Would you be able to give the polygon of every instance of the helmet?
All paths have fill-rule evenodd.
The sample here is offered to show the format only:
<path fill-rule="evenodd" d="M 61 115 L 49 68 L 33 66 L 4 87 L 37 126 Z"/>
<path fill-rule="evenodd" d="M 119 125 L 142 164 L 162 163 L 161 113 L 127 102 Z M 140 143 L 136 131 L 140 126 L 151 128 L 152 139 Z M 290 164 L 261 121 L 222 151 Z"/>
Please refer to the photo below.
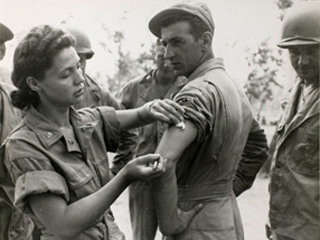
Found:
<path fill-rule="evenodd" d="M 66 29 L 68 33 L 70 33 L 74 38 L 76 42 L 75 47 L 77 53 L 80 54 L 85 54 L 87 58 L 88 59 L 92 58 L 94 54 L 94 53 L 92 50 L 92 48 L 90 40 L 88 36 L 82 31 L 78 29 L 70 27 L 67 27 Z"/>
<path fill-rule="evenodd" d="M 279 47 L 284 48 L 288 48 L 292 46 L 299 45 L 315 45 L 320 44 L 320 5 L 317 3 L 308 1 L 308 2 L 301 3 L 297 6 L 293 7 L 293 9 L 290 9 L 284 18 L 283 22 L 282 31 L 282 35 L 281 40 L 278 44 Z"/>
<path fill-rule="evenodd" d="M 14 35 L 10 29 L 5 25 L 0 22 L 0 44 L 5 43 L 5 42 L 10 40 L 13 39 Z"/>

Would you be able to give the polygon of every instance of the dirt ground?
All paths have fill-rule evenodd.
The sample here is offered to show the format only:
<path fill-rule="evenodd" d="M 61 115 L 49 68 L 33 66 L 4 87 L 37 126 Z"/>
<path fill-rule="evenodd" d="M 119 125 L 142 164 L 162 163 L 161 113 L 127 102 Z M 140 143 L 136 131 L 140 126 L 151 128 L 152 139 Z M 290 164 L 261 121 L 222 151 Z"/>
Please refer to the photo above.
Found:
<path fill-rule="evenodd" d="M 258 176 L 252 188 L 238 197 L 238 202 L 240 209 L 242 217 L 244 227 L 245 235 L 245 240 L 265 240 L 265 224 L 267 220 L 268 202 L 268 193 L 267 189 L 269 180 L 270 179 L 259 177 Z M 128 204 L 128 193 L 129 192 L 125 191 L 112 206 L 116 221 L 120 228 L 126 235 L 126 240 L 132 240 L 132 235 Z M 161 235 L 162 234 L 158 233 L 156 239 L 157 240 L 161 240 Z"/>

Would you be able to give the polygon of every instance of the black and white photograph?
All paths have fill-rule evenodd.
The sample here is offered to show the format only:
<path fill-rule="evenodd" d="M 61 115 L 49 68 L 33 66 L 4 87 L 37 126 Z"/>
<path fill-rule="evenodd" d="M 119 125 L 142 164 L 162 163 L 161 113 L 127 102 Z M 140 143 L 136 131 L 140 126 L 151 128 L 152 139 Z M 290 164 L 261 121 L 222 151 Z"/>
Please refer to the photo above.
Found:
<path fill-rule="evenodd" d="M 269 240 L 320 240 L 320 150 L 319 146 L 320 120 L 319 72 L 320 68 L 320 0 L 32 0 L 0 0 L 0 240 Z"/>

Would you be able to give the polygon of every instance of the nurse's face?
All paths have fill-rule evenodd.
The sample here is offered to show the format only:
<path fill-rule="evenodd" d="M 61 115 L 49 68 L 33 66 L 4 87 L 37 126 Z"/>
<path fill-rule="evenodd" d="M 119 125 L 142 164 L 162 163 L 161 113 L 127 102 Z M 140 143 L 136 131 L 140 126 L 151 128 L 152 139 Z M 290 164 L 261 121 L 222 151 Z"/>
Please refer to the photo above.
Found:
<path fill-rule="evenodd" d="M 83 97 L 84 79 L 81 67 L 80 59 L 73 47 L 69 47 L 63 49 L 54 57 L 52 67 L 46 71 L 44 77 L 41 81 L 37 81 L 39 89 L 38 93 L 40 98 L 40 104 L 45 104 L 50 107 L 51 106 L 69 107 L 81 101 Z"/>

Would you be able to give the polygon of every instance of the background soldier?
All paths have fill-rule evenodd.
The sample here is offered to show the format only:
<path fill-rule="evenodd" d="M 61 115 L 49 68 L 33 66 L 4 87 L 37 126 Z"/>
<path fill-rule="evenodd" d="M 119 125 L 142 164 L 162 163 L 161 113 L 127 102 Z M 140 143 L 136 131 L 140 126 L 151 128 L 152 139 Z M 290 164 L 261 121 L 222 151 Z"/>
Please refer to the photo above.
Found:
<path fill-rule="evenodd" d="M 74 38 L 76 40 L 76 44 L 75 48 L 77 53 L 81 60 L 81 66 L 85 79 L 84 84 L 85 86 L 83 99 L 75 105 L 75 108 L 80 109 L 80 108 L 89 107 L 107 106 L 112 107 L 118 110 L 124 108 L 109 91 L 103 88 L 94 80 L 86 73 L 86 68 L 87 60 L 89 60 L 93 57 L 94 53 L 90 40 L 86 33 L 79 29 L 74 27 L 68 26 L 66 29 Z M 137 130 L 131 130 L 121 131 L 120 144 L 116 156 L 113 161 L 112 172 L 115 174 L 129 161 L 131 160 L 134 153 L 137 136 Z"/>
<path fill-rule="evenodd" d="M 164 59 L 165 50 L 159 41 L 157 44 L 157 49 L 156 60 L 157 68 L 148 72 L 148 73 L 137 77 L 126 84 L 120 92 L 120 96 L 121 102 L 125 108 L 130 109 L 139 107 L 150 101 L 158 99 L 170 98 L 170 95 L 176 90 L 178 82 L 186 80 L 185 78 L 177 77 L 168 61 Z M 129 203 L 133 234 L 133 240 L 151 240 L 155 238 L 158 225 L 156 213 L 151 194 L 150 183 L 143 181 L 137 181 L 139 182 L 132 183 L 129 188 Z M 139 128 L 139 137 L 136 147 L 135 158 L 149 153 L 154 153 L 163 133 L 167 126 L 167 125 L 160 122 L 158 122 Z"/>
<path fill-rule="evenodd" d="M 320 57 L 319 53 L 320 39 L 320 7 L 318 3 L 308 1 L 295 7 L 288 12 L 284 19 L 282 29 L 282 38 L 278 46 L 289 50 L 291 65 L 300 78 L 293 87 L 277 129 L 276 145 L 273 159 L 270 188 L 270 210 L 269 215 L 274 239 L 281 240 L 318 240 L 320 236 L 319 175 L 319 113 L 320 109 L 319 90 L 319 75 Z"/>
<path fill-rule="evenodd" d="M 12 203 L 14 194 L 14 188 L 9 174 L 4 167 L 3 162 L 3 150 L 1 147 L 0 156 L 0 240 L 27 240 L 32 239 L 33 223 L 30 218 L 24 215 L 19 211 L 13 207 Z M 18 124 L 21 119 L 21 112 L 12 106 L 10 98 L 10 92 L 15 88 L 8 84 L 0 82 L 0 143 L 1 145 L 14 127 Z M 5 43 L 13 38 L 13 33 L 8 27 L 1 23 L 0 24 L 0 61 L 3 59 L 6 53 L 6 48 Z"/>

